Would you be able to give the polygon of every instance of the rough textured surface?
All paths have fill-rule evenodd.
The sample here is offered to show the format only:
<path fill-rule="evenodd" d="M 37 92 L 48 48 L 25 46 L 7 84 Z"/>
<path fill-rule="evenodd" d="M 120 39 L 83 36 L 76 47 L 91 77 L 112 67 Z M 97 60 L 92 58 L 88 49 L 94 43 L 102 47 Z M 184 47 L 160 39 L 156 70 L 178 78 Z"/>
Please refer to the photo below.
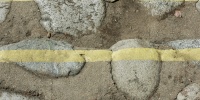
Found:
<path fill-rule="evenodd" d="M 154 92 L 154 94 L 150 100 L 175 100 L 177 96 L 178 93 L 184 88 L 186 84 L 190 83 L 190 81 L 192 81 L 194 76 L 193 72 L 190 67 L 187 63 L 188 62 L 162 62 L 162 66 L 160 74 L 160 80 L 159 85 L 157 89 L 158 90 Z M 190 76 L 188 72 L 190 72 L 191 76 Z"/>
<path fill-rule="evenodd" d="M 200 37 L 199 30 L 200 32 L 200 20 L 199 13 L 195 6 L 196 2 L 185 2 L 185 7 L 180 9 L 182 13 L 183 18 L 177 18 L 173 16 L 173 14 L 169 15 L 165 20 L 159 21 L 155 18 L 148 14 L 146 8 L 137 3 L 138 0 L 132 1 L 134 0 L 118 0 L 117 2 L 111 3 L 106 3 L 107 7 L 106 13 L 107 13 L 102 24 L 100 28 L 101 32 L 99 32 L 78 37 L 73 37 L 66 35 L 62 34 L 58 34 L 52 35 L 52 39 L 56 40 L 60 40 L 69 42 L 69 43 L 79 47 L 85 47 L 102 49 L 106 49 L 110 47 L 115 43 L 120 40 L 126 39 L 137 38 L 147 40 L 158 43 L 170 41 L 180 39 L 192 39 Z M 45 29 L 40 25 L 41 14 L 36 3 L 32 1 L 30 2 L 12 2 L 9 13 L 6 19 L 0 26 L 0 36 L 1 38 L 0 45 L 3 45 L 18 42 L 24 39 L 39 37 L 46 37 L 47 33 Z"/>
<path fill-rule="evenodd" d="M 131 99 L 126 99 L 129 97 L 125 97 L 125 95 L 116 89 L 114 84 L 113 83 L 110 72 L 110 63 L 108 62 L 96 62 L 94 63 L 86 63 L 86 64 L 82 71 L 77 75 L 72 77 L 52 78 L 48 78 L 44 76 L 39 77 L 26 71 L 19 67 L 18 68 L 16 64 L 6 63 L 0 63 L 0 74 L 0 80 L 4 80 L 0 85 L 0 87 L 6 87 L 6 89 L 12 89 L 13 92 L 18 91 L 22 91 L 26 93 L 24 94 L 35 95 L 33 94 L 38 95 L 38 93 L 40 98 L 41 96 L 41 100 L 127 100 L 125 99 L 129 100 Z"/>
<path fill-rule="evenodd" d="M 181 5 L 184 1 L 184 0 L 177 1 L 171 0 L 141 0 L 141 3 L 146 7 L 149 9 L 150 9 L 152 16 L 159 16 L 157 15 L 161 16 L 172 11 L 173 10 L 177 7 Z"/>
<path fill-rule="evenodd" d="M 49 75 L 52 76 L 58 77 L 61 76 L 75 75 L 79 73 L 84 64 L 83 63 L 73 62 L 68 62 L 60 63 L 50 62 L 46 63 L 42 62 L 18 62 L 16 63 L 20 65 L 27 69 L 33 72 L 36 72 Z M 37 50 L 73 50 L 72 46 L 66 42 L 57 41 L 46 39 L 33 39 L 31 40 L 26 40 L 16 43 L 8 45 L 7 45 L 0 47 L 0 50 L 25 50 L 30 49 Z"/>
<path fill-rule="evenodd" d="M 171 13 L 164 19 L 159 21 L 154 17 L 153 17 L 147 12 L 146 8 L 137 3 L 138 0 L 119 0 L 114 3 L 107 3 L 107 7 L 106 16 L 104 22 L 100 28 L 101 32 L 99 32 L 78 37 L 73 37 L 62 34 L 58 34 L 52 35 L 51 39 L 66 41 L 74 46 L 99 49 L 107 49 L 120 40 L 136 38 L 147 40 L 158 44 L 181 39 L 194 39 L 200 37 L 200 15 L 195 6 L 196 2 L 185 2 L 183 7 L 179 9 L 182 14 L 182 18 L 177 18 Z M 100 63 L 87 64 L 79 74 L 75 76 L 66 78 L 51 78 L 42 76 L 38 77 L 38 73 L 33 74 L 17 65 L 9 63 L 0 63 L 0 87 L 8 89 L 10 88 L 11 92 L 24 91 L 27 93 L 32 93 L 31 91 L 41 94 L 45 98 L 41 100 L 62 100 L 60 99 L 69 100 L 75 100 L 80 99 L 82 100 L 90 98 L 94 100 L 100 98 L 96 100 L 126 100 L 127 97 L 113 90 L 107 84 L 112 84 L 111 87 L 116 87 L 112 83 L 112 81 L 105 81 L 107 80 L 111 80 L 110 67 Z M 46 37 L 47 32 L 39 23 L 41 15 L 36 3 L 32 1 L 29 2 L 12 2 L 9 12 L 5 21 L 0 24 L 0 45 L 5 45 L 15 43 L 27 39 L 38 37 Z M 197 66 L 187 62 L 164 62 L 161 73 L 159 88 L 154 94 L 155 97 L 150 100 L 175 100 L 179 92 L 186 86 L 191 83 L 200 83 L 200 64 Z M 172 49 L 170 48 L 160 48 L 163 49 Z"/>
<path fill-rule="evenodd" d="M 82 72 L 78 75 L 74 77 L 70 77 L 66 80 L 60 79 L 53 80 L 53 88 L 52 92 L 54 95 L 53 100 L 125 100 L 125 98 L 123 94 L 119 95 L 121 93 L 118 91 L 116 91 L 116 89 L 113 83 L 110 72 L 110 63 L 108 62 L 97 62 L 93 63 L 86 63 L 86 64 Z M 76 95 L 79 94 L 79 96 Z"/>
<path fill-rule="evenodd" d="M 199 100 L 200 98 L 200 85 L 195 83 L 191 84 L 186 87 L 178 94 L 177 99 L 178 100 Z"/>
<path fill-rule="evenodd" d="M 153 61 L 115 61 L 117 62 L 112 62 L 112 72 L 113 78 L 116 83 L 117 87 L 124 92 L 128 94 L 133 98 L 137 100 L 145 100 L 147 99 L 152 95 L 156 88 L 159 82 L 160 63 L 161 62 Z M 118 50 L 118 48 L 121 49 L 128 48 L 147 47 L 151 47 L 148 42 L 140 40 L 122 40 L 110 48 L 113 50 Z"/>
<path fill-rule="evenodd" d="M 200 12 L 200 0 L 196 3 L 196 7 L 199 12 Z"/>
<path fill-rule="evenodd" d="M 117 0 L 104 0 L 107 2 L 115 2 Z"/>
<path fill-rule="evenodd" d="M 4 91 L 0 91 L 1 95 L 0 93 L 0 100 L 41 100 L 39 98 L 33 97 L 24 96 L 19 94 L 6 92 Z"/>
<path fill-rule="evenodd" d="M 43 26 L 47 31 L 55 33 L 58 32 L 64 33 L 76 36 L 77 35 L 82 33 L 86 33 L 88 30 L 91 31 L 96 32 L 96 28 L 99 27 L 104 16 L 105 11 L 104 4 L 104 0 L 86 0 L 88 1 L 82 0 L 47 0 L 35 0 L 35 1 L 38 5 L 40 10 L 42 19 L 40 21 Z"/>
<path fill-rule="evenodd" d="M 10 6 L 10 2 L 4 2 L 0 1 L 0 23 L 1 23 L 5 20 L 7 15 L 9 11 Z"/>
<path fill-rule="evenodd" d="M 176 49 L 180 49 L 191 48 L 200 48 L 200 40 L 198 39 L 188 39 L 184 40 L 179 40 L 167 42 L 166 44 Z"/>
<path fill-rule="evenodd" d="M 128 40 L 123 40 L 118 42 L 112 46 L 111 47 L 110 49 L 114 51 L 121 50 L 119 49 L 132 48 L 144 48 L 142 47 L 150 48 L 154 45 L 153 44 L 147 41 L 142 40 L 138 39 L 126 39 Z"/>

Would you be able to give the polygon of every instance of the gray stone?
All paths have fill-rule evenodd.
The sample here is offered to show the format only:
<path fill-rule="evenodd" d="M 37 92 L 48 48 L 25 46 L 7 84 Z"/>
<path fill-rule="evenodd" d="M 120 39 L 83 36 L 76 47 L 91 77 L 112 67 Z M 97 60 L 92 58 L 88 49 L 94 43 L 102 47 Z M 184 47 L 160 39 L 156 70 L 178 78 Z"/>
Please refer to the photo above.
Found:
<path fill-rule="evenodd" d="M 177 96 L 177 100 L 199 100 L 200 98 L 200 85 L 198 84 L 194 83 L 192 84 L 191 84 L 184 88 Z"/>
<path fill-rule="evenodd" d="M 177 0 L 179 1 L 171 0 L 141 0 L 141 3 L 146 7 L 148 8 L 146 9 L 149 9 L 153 17 L 154 16 L 161 16 L 172 11 L 179 6 L 185 1 L 183 0 Z"/>
<path fill-rule="evenodd" d="M 130 60 L 126 61 L 122 60 L 123 61 L 112 61 L 112 71 L 113 79 L 120 90 L 128 94 L 133 98 L 136 100 L 146 100 L 152 95 L 156 88 L 159 82 L 160 63 L 161 62 L 156 61 L 144 60 Z M 127 48 L 142 48 L 140 47 L 147 48 L 152 47 L 152 44 L 146 41 L 135 39 L 131 39 L 133 40 L 125 40 L 117 42 L 117 43 L 110 48 L 114 51 Z"/>
<path fill-rule="evenodd" d="M 179 49 L 192 48 L 200 48 L 200 40 L 198 39 L 188 39 L 184 40 L 180 40 L 172 41 L 166 43 L 167 45 L 173 47 L 171 48 Z"/>
<path fill-rule="evenodd" d="M 9 11 L 10 5 L 11 2 L 5 1 L 7 2 L 4 1 L 0 1 L 0 23 L 1 23 L 5 20 L 7 15 Z"/>
<path fill-rule="evenodd" d="M 116 51 L 121 49 L 132 48 L 144 48 L 144 47 L 148 48 L 152 48 L 153 44 L 147 41 L 142 40 L 138 39 L 129 39 L 125 40 L 119 41 L 110 48 L 111 50 Z"/>
<path fill-rule="evenodd" d="M 104 0 L 107 2 L 111 2 L 111 3 L 116 1 L 118 0 Z"/>
<path fill-rule="evenodd" d="M 101 25 L 101 21 L 103 20 L 105 13 L 105 4 L 104 0 L 33 0 L 38 4 L 41 14 L 41 20 L 40 22 L 47 31 L 54 33 L 64 33 L 69 34 L 74 36 L 79 35 L 82 33 L 87 33 L 87 31 L 89 31 L 96 32 L 97 28 Z"/>
<path fill-rule="evenodd" d="M 85 63 L 75 62 L 64 62 L 60 63 L 54 62 L 17 62 L 18 65 L 22 66 L 26 69 L 36 73 L 39 73 L 48 75 L 56 77 L 62 76 L 75 75 L 79 73 L 82 68 L 84 64 Z M 73 46 L 65 42 L 51 40 L 49 39 L 34 39 L 30 40 L 26 40 L 16 43 L 8 45 L 7 45 L 0 47 L 0 50 L 73 50 Z M 78 56 L 80 55 L 75 55 Z"/>
<path fill-rule="evenodd" d="M 0 96 L 0 100 L 40 100 L 40 99 L 36 97 L 32 97 L 24 96 L 19 94 L 6 92 L 5 91 L 1 91 L 3 92 L 0 92 L 1 93 Z"/>
<path fill-rule="evenodd" d="M 196 7 L 199 12 L 200 12 L 200 0 L 198 0 L 197 4 L 196 2 Z"/>

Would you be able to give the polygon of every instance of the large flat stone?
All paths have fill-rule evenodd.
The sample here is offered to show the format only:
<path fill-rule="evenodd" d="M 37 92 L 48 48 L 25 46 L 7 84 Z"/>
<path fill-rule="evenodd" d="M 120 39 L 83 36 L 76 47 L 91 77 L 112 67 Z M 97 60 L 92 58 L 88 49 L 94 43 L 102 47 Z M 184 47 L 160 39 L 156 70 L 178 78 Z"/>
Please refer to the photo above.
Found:
<path fill-rule="evenodd" d="M 40 22 L 47 31 L 55 33 L 59 32 L 68 34 L 76 36 L 77 35 L 82 33 L 86 33 L 87 31 L 91 31 L 96 32 L 97 27 L 99 27 L 100 26 L 105 14 L 105 4 L 104 0 L 33 0 L 38 4 L 41 14 L 41 20 Z"/>
<path fill-rule="evenodd" d="M 26 69 L 35 73 L 45 74 L 48 75 L 56 77 L 62 76 L 75 75 L 79 73 L 82 68 L 84 64 L 85 63 L 75 62 L 64 62 L 60 63 L 56 62 L 17 62 L 17 64 Z M 24 40 L 20 42 L 8 45 L 7 45 L 0 47 L 0 50 L 73 50 L 73 46 L 65 42 L 51 40 L 49 39 L 34 39 L 30 40 Z M 77 56 L 79 56 L 78 54 Z"/>
<path fill-rule="evenodd" d="M 115 85 L 113 84 L 112 77 L 110 71 L 110 63 L 108 62 L 87 62 L 81 72 L 77 75 L 72 77 L 50 78 L 43 76 L 39 77 L 22 69 L 15 64 L 0 63 L 0 81 L 4 80 L 0 86 L 1 87 L 8 87 L 14 90 L 13 92 L 16 91 L 23 91 L 28 94 L 33 95 L 29 93 L 31 93 L 35 90 L 34 94 L 38 95 L 38 93 L 40 98 L 41 96 L 41 100 L 124 100 L 129 97 L 127 97 L 117 90 Z"/>

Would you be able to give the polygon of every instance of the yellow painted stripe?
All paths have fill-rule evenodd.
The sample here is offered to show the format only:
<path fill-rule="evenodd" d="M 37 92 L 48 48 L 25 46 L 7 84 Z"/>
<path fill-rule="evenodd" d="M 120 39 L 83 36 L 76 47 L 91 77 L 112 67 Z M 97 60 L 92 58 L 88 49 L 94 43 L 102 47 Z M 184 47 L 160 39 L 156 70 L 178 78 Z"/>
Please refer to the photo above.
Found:
<path fill-rule="evenodd" d="M 111 58 L 112 52 L 108 50 L 6 50 L 4 51 L 0 51 L 0 62 L 88 62 L 105 61 L 111 61 Z"/>
<path fill-rule="evenodd" d="M 160 60 L 159 57 L 157 50 L 152 48 L 129 48 L 127 49 L 123 49 L 113 52 L 112 56 L 112 60 L 114 61 L 125 60 L 158 60 L 156 61 Z"/>
<path fill-rule="evenodd" d="M 80 62 L 84 62 L 85 60 L 75 52 L 71 50 L 65 51 L 61 51 L 45 50 L 8 50 L 6 51 L 0 51 L 0 62 L 71 62 L 75 61 Z"/>
<path fill-rule="evenodd" d="M 187 49 L 171 50 L 173 49 L 167 50 L 160 50 L 152 48 L 127 48 L 129 49 L 124 49 L 114 52 L 113 53 L 112 57 L 113 61 L 126 60 L 147 60 L 164 61 L 200 61 L 200 48 Z"/>
<path fill-rule="evenodd" d="M 161 60 L 164 61 L 200 61 L 200 48 L 195 48 L 197 49 L 188 49 L 172 50 L 158 50 L 159 53 L 160 51 Z"/>
<path fill-rule="evenodd" d="M 167 50 L 160 50 L 152 48 L 127 48 L 129 49 L 124 49 L 114 52 L 113 53 L 112 57 L 113 61 L 126 60 L 147 60 L 164 61 L 200 61 L 200 48 L 187 49 L 171 50 L 173 49 Z"/>
<path fill-rule="evenodd" d="M 80 55 L 82 55 L 85 59 L 86 62 L 90 62 L 105 61 L 111 61 L 112 59 L 112 51 L 108 50 L 77 50 L 73 51 Z"/>
<path fill-rule="evenodd" d="M 171 50 L 173 49 L 167 50 L 162 50 L 151 48 L 130 48 L 126 49 L 123 49 L 116 51 L 113 52 L 109 50 L 10 50 L 0 51 L 0 62 L 88 62 L 107 61 L 111 61 L 130 60 L 146 60 L 165 61 L 200 61 L 200 48 L 189 49 Z"/>

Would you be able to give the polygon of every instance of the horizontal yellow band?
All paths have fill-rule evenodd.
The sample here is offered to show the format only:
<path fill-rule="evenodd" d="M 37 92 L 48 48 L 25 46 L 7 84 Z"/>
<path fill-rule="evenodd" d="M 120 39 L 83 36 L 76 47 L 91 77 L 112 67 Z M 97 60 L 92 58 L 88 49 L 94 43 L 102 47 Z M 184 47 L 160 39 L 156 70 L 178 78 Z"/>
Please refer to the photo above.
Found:
<path fill-rule="evenodd" d="M 108 50 L 6 50 L 4 51 L 0 51 L 0 62 L 88 62 L 105 61 L 111 61 L 111 58 L 112 52 Z"/>
<path fill-rule="evenodd" d="M 173 49 L 167 50 L 162 50 L 151 48 L 127 48 L 129 49 L 124 49 L 114 52 L 113 51 L 112 57 L 113 61 L 126 60 L 147 60 L 164 61 L 200 61 L 200 48 L 187 49 L 171 50 Z"/>
<path fill-rule="evenodd" d="M 156 61 L 160 60 L 159 57 L 157 50 L 152 48 L 129 48 L 127 49 L 123 49 L 113 52 L 112 56 L 112 60 L 114 61 L 125 60 L 158 60 Z"/>
<path fill-rule="evenodd" d="M 188 49 L 172 50 L 158 50 L 158 51 L 160 54 L 161 60 L 164 61 L 200 61 L 200 48 L 197 48 L 193 49 Z"/>
<path fill-rule="evenodd" d="M 111 61 L 130 60 L 145 60 L 164 61 L 200 61 L 200 48 L 189 49 L 171 50 L 173 49 L 167 50 L 162 50 L 151 48 L 130 48 L 126 49 L 123 49 L 116 51 L 113 52 L 109 50 L 4 50 L 0 51 L 0 62 L 88 62 L 107 61 Z"/>

